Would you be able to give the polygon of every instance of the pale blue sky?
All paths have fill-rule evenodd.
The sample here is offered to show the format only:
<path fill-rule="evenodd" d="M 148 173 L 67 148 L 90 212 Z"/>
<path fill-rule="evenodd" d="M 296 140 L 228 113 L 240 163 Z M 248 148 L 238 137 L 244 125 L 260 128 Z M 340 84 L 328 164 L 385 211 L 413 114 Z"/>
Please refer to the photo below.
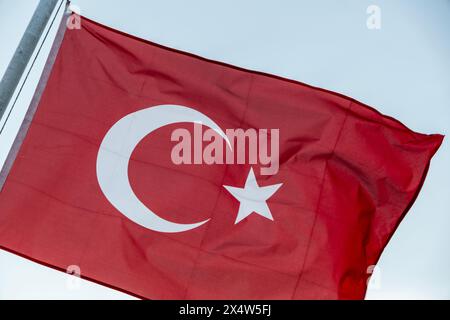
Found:
<path fill-rule="evenodd" d="M 83 15 L 122 31 L 172 47 L 243 67 L 272 73 L 343 93 L 375 107 L 380 111 L 398 119 L 414 130 L 425 133 L 450 133 L 450 0 L 400 0 L 394 1 L 340 0 L 295 1 L 235 0 L 220 1 L 196 0 L 159 1 L 79 0 L 72 3 L 80 7 Z M 375 285 L 369 288 L 367 298 L 450 298 L 450 147 L 447 139 L 433 160 L 429 174 L 420 196 L 390 242 L 379 263 L 379 274 Z M 0 299 L 17 298 L 126 298 L 128 296 L 83 280 L 77 289 L 68 284 L 66 275 L 0 251 Z M 0 75 L 2 75 L 37 4 L 38 0 L 0 0 Z M 0 165 L 4 159 L 30 100 L 49 48 L 48 41 L 7 125 L 7 129 L 0 139 Z M 381 7 L 381 30 L 370 30 L 366 27 L 367 7 L 373 4 Z"/>

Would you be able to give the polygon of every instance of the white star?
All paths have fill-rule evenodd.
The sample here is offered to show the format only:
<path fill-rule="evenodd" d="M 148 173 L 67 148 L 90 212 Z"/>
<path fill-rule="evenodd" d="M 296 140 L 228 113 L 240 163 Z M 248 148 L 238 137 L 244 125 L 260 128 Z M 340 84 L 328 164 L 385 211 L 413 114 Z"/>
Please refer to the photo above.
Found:
<path fill-rule="evenodd" d="M 236 224 L 247 217 L 254 212 L 264 217 L 273 221 L 273 217 L 269 208 L 266 202 L 283 184 L 277 184 L 268 186 L 260 187 L 259 186 L 252 168 L 251 168 L 246 181 L 244 188 L 233 187 L 224 185 L 224 188 L 234 196 L 240 203 L 238 214 L 235 223 Z"/>

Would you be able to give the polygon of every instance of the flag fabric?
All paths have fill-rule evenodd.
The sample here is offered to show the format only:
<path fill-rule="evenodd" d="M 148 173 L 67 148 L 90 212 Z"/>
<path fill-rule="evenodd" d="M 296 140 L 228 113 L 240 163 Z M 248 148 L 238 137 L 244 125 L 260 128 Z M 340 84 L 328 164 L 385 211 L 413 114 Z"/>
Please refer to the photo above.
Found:
<path fill-rule="evenodd" d="M 423 183 L 432 157 L 442 142 L 443 136 L 418 134 L 397 121 L 349 97 L 294 81 L 209 60 L 142 40 L 82 18 L 81 29 L 67 30 L 44 91 L 27 131 L 21 133 L 23 138 L 11 168 L 3 172 L 5 179 L 0 195 L 0 248 L 64 272 L 70 266 L 78 266 L 83 278 L 147 299 L 364 299 L 369 274 L 397 227 L 413 203 Z M 202 136 L 211 126 L 223 141 L 231 142 L 222 134 L 227 129 L 255 130 L 265 133 L 270 151 L 279 153 L 274 173 L 263 172 L 269 166 L 261 159 L 208 164 L 204 158 L 176 164 L 174 154 L 186 160 L 189 156 L 188 148 L 178 153 L 174 151 L 182 139 L 173 140 L 175 130 Z M 192 146 L 192 155 L 208 146 L 208 140 Z M 224 150 L 234 150 L 224 142 Z"/>

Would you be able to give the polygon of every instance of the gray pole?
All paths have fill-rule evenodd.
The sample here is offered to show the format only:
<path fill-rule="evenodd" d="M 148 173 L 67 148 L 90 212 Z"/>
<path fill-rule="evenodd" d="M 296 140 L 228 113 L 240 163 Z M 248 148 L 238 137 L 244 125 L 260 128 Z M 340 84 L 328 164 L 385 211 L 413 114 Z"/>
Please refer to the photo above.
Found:
<path fill-rule="evenodd" d="M 1 119 L 17 87 L 29 61 L 50 18 L 52 13 L 58 2 L 58 0 L 40 0 L 36 10 L 34 13 L 28 26 L 0 83 L 0 119 Z"/>

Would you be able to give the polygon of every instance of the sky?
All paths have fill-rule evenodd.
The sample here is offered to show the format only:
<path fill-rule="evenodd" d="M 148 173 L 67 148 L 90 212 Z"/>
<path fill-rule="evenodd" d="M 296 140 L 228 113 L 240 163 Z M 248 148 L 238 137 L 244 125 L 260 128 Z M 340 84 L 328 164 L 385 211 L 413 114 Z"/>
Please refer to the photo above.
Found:
<path fill-rule="evenodd" d="M 170 0 L 164 1 L 74 0 L 82 15 L 124 32 L 171 47 L 246 68 L 275 74 L 348 95 L 387 114 L 396 118 L 413 130 L 423 133 L 450 134 L 450 0 L 405 0 L 389 1 L 343 0 L 339 1 L 325 0 L 307 1 L 225 0 Z M 389 243 L 380 260 L 367 293 L 367 299 L 450 299 L 450 146 L 447 138 L 435 157 L 420 195 Z M 123 293 L 49 269 L 0 250 L 0 299 L 133 299 Z M 37 5 L 38 0 L 0 0 L 0 76 L 2 76 Z M 0 138 L 0 166 L 6 157 L 33 94 L 56 31 L 57 23 L 52 29 Z M 381 14 L 380 29 L 369 29 L 367 8 L 376 5 Z"/>

